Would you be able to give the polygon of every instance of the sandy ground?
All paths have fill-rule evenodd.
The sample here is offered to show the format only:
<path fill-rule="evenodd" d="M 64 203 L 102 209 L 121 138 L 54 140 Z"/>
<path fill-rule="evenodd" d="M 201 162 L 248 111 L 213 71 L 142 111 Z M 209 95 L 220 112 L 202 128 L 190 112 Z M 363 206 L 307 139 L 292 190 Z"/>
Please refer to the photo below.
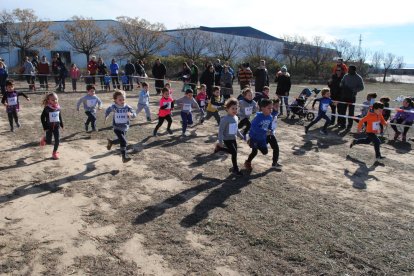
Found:
<path fill-rule="evenodd" d="M 414 200 L 412 143 L 387 142 L 381 146 L 386 159 L 383 163 L 374 163 L 372 145 L 348 147 L 353 135 L 331 129 L 328 136 L 320 136 L 318 125 L 305 137 L 301 122 L 282 119 L 279 124 L 278 137 L 283 167 L 279 170 L 270 169 L 271 157 L 259 155 L 253 162 L 254 170 L 240 178 L 230 175 L 231 160 L 228 156 L 212 153 L 216 136 L 216 125 L 213 119 L 190 129 L 191 136 L 180 137 L 179 115 L 174 117 L 174 135 L 165 135 L 165 125 L 160 129 L 161 137 L 151 137 L 155 122 L 144 124 L 144 114 L 139 115 L 128 134 L 132 161 L 123 165 L 116 147 L 108 152 L 105 139 L 113 136 L 111 128 L 103 125 L 103 113 L 99 114 L 99 133 L 84 133 L 83 128 L 84 113 L 76 114 L 74 103 L 82 94 L 63 94 L 60 99 L 66 124 L 60 149 L 61 160 L 51 160 L 51 148 L 37 146 L 41 134 L 39 122 L 41 95 L 33 95 L 31 102 L 22 101 L 22 128 L 13 133 L 9 132 L 5 114 L 1 114 L 0 129 L 2 136 L 0 167 L 2 174 L 0 189 L 0 275 L 306 275 L 409 275 L 414 273 Z M 241 167 L 250 150 L 246 144 L 239 140 L 239 163 Z M 107 107 L 110 102 L 110 94 L 99 94 Z M 127 102 L 136 107 L 136 97 L 130 95 Z M 151 108 L 154 114 L 157 97 L 153 96 Z"/>

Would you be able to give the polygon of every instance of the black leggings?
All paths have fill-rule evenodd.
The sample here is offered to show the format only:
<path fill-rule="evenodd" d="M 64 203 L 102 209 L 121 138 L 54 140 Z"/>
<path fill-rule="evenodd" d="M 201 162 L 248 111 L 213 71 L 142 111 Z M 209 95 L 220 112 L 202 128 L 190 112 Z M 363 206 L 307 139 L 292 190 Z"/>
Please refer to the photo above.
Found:
<path fill-rule="evenodd" d="M 407 126 L 403 127 L 403 134 L 405 137 L 410 128 L 413 124 L 413 122 L 406 122 L 405 125 Z M 399 119 L 394 119 L 389 122 L 396 124 L 400 124 L 405 120 L 402 118 L 397 118 Z M 396 133 L 399 132 L 399 131 L 395 125 L 391 125 L 391 126 Z"/>
<path fill-rule="evenodd" d="M 7 113 L 9 122 L 11 128 L 13 128 L 13 118 L 14 120 L 17 125 L 18 123 L 18 117 L 17 112 L 18 111 L 14 110 L 11 112 Z"/>
<path fill-rule="evenodd" d="M 270 145 L 273 150 L 273 156 L 272 161 L 273 163 L 277 163 L 278 162 L 279 154 L 279 148 L 277 140 L 275 136 L 274 135 L 271 135 L 267 136 L 267 143 L 270 144 Z M 248 157 L 247 161 L 250 162 L 255 158 L 258 153 L 258 149 L 263 155 L 267 155 L 268 151 L 267 147 L 262 147 L 264 148 L 252 148 L 252 152 L 251 153 Z"/>
<path fill-rule="evenodd" d="M 237 170 L 238 170 L 237 159 L 237 144 L 236 140 L 224 140 L 224 145 L 227 147 L 220 148 L 220 151 L 223 151 L 228 153 L 231 154 L 232 164 L 234 169 Z"/>
<path fill-rule="evenodd" d="M 114 129 L 114 133 L 116 134 L 117 138 L 118 139 L 112 140 L 112 144 L 120 144 L 120 148 L 122 153 L 125 153 L 127 145 L 127 141 L 126 136 L 127 131 L 125 131 Z"/>
<path fill-rule="evenodd" d="M 57 125 L 53 125 L 47 130 L 46 131 L 46 143 L 49 145 L 53 144 L 52 143 L 52 135 L 54 138 L 54 146 L 53 151 L 56 152 L 58 148 L 60 140 L 60 133 L 59 128 L 61 128 Z"/>
<path fill-rule="evenodd" d="M 356 144 L 370 144 L 371 142 L 375 145 L 374 146 L 376 157 L 377 158 L 381 156 L 380 150 L 380 146 L 381 142 L 377 135 L 373 133 L 365 133 L 367 134 L 366 138 L 355 139 L 353 143 Z"/>
<path fill-rule="evenodd" d="M 159 121 L 154 130 L 154 132 L 157 132 L 159 128 L 160 128 L 164 121 L 165 119 L 168 123 L 167 128 L 167 130 L 170 130 L 172 122 L 172 118 L 170 114 L 164 117 L 159 117 Z"/>
<path fill-rule="evenodd" d="M 91 112 L 92 111 L 86 111 L 85 114 L 87 115 L 87 119 L 85 123 L 86 126 L 90 125 L 88 124 L 90 123 L 93 130 L 97 129 L 96 128 L 96 114 Z"/>
<path fill-rule="evenodd" d="M 251 123 L 249 119 L 250 118 L 245 118 L 243 119 L 239 122 L 238 127 L 240 129 L 244 127 L 245 126 L 246 126 L 242 133 L 243 133 L 243 136 L 247 136 L 246 135 L 250 129 L 251 125 Z"/>

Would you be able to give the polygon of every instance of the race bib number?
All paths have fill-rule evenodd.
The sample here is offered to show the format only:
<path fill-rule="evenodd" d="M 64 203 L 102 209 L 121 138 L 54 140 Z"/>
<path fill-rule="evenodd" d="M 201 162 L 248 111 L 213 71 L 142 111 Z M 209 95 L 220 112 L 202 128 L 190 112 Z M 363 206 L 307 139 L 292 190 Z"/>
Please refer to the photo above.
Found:
<path fill-rule="evenodd" d="M 8 105 L 13 106 L 17 105 L 17 97 L 11 97 L 7 99 L 8 101 Z"/>
<path fill-rule="evenodd" d="M 252 114 L 253 108 L 254 107 L 246 107 L 245 110 L 245 115 L 249 116 L 250 115 Z"/>
<path fill-rule="evenodd" d="M 326 112 L 328 109 L 329 104 L 322 104 L 322 111 Z"/>
<path fill-rule="evenodd" d="M 115 123 L 118 124 L 126 124 L 128 122 L 128 118 L 127 113 L 115 113 L 114 115 Z"/>
<path fill-rule="evenodd" d="M 94 107 L 96 104 L 97 100 L 95 99 L 89 99 L 91 100 L 87 100 L 86 103 L 87 107 Z"/>
<path fill-rule="evenodd" d="M 229 125 L 229 135 L 235 135 L 237 133 L 238 127 L 236 123 L 232 123 L 230 124 Z"/>
<path fill-rule="evenodd" d="M 203 100 L 200 101 L 200 106 L 203 107 L 205 106 L 205 101 Z"/>
<path fill-rule="evenodd" d="M 372 126 L 373 130 L 377 130 L 376 131 L 380 130 L 380 123 L 381 122 L 377 121 L 372 123 L 373 125 Z"/>
<path fill-rule="evenodd" d="M 191 104 L 184 104 L 183 107 L 183 111 L 191 111 Z"/>
<path fill-rule="evenodd" d="M 168 103 L 164 103 L 165 110 L 166 109 L 171 109 L 171 102 L 166 102 Z"/>
<path fill-rule="evenodd" d="M 52 112 L 49 112 L 49 120 L 51 123 L 55 123 L 60 122 L 59 117 L 60 111 L 56 111 Z"/>

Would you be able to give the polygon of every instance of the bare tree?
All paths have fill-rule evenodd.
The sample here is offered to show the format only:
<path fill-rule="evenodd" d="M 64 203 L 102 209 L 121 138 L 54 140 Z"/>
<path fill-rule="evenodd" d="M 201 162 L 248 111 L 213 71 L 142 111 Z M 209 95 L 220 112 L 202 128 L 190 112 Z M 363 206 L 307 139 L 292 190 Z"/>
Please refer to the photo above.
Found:
<path fill-rule="evenodd" d="M 375 73 L 379 72 L 381 66 L 382 66 L 384 58 L 384 53 L 380 51 L 377 51 L 373 53 L 371 59 L 371 64 L 373 68 Z"/>
<path fill-rule="evenodd" d="M 308 43 L 305 37 L 303 36 L 296 35 L 294 36 L 284 35 L 284 41 L 283 54 L 289 63 L 289 68 L 292 68 L 291 71 L 295 72 L 300 64 L 305 60 L 308 55 L 306 53 L 306 46 Z"/>
<path fill-rule="evenodd" d="M 315 36 L 307 46 L 309 57 L 309 59 L 313 65 L 315 70 L 315 74 L 319 77 L 320 69 L 323 63 L 327 62 L 328 60 L 332 60 L 334 56 L 334 52 L 330 48 L 329 49 L 327 44 L 322 37 L 318 36 Z"/>
<path fill-rule="evenodd" d="M 385 83 L 387 74 L 390 69 L 400 69 L 404 67 L 404 61 L 402 56 L 398 57 L 391 53 L 387 53 L 384 57 L 383 64 L 384 68 L 383 83 Z"/>
<path fill-rule="evenodd" d="M 204 55 L 206 55 L 211 44 L 211 35 L 197 28 L 189 26 L 180 26 L 180 27 L 174 36 L 172 42 L 174 45 L 174 49 L 173 53 L 184 57 L 188 59 L 198 60 Z"/>
<path fill-rule="evenodd" d="M 50 48 L 54 42 L 54 35 L 49 29 L 52 23 L 47 21 L 40 21 L 32 9 L 15 9 L 11 12 L 4 11 L 0 13 L 0 23 L 2 23 L 5 28 L 11 45 L 19 49 L 20 49 L 20 55 L 21 61 L 26 56 L 27 52 L 39 48 Z"/>
<path fill-rule="evenodd" d="M 358 48 L 350 43 L 349 41 L 342 39 L 338 39 L 332 42 L 331 43 L 332 47 L 334 48 L 337 53 L 337 56 L 343 59 L 344 63 L 348 63 L 358 57 Z"/>
<path fill-rule="evenodd" d="M 91 54 L 98 52 L 104 49 L 108 41 L 109 35 L 97 25 L 95 21 L 91 18 L 87 18 L 74 16 L 72 18 L 73 22 L 64 25 L 65 30 L 62 35 L 62 39 L 66 41 L 73 49 L 76 52 L 86 55 L 86 62 L 88 62 Z"/>
<path fill-rule="evenodd" d="M 239 38 L 233 35 L 229 36 L 220 35 L 216 35 L 212 37 L 209 47 L 210 52 L 222 60 L 233 60 L 237 58 L 237 57 L 241 52 L 241 45 L 240 47 L 241 42 Z"/>
<path fill-rule="evenodd" d="M 243 51 L 247 57 L 247 58 L 252 59 L 261 60 L 259 59 L 264 59 L 270 57 L 271 57 L 272 46 L 271 41 L 267 40 L 251 38 L 249 38 L 245 43 L 245 45 L 243 45 Z"/>
<path fill-rule="evenodd" d="M 163 32 L 165 30 L 165 26 L 161 23 L 151 23 L 144 19 L 123 16 L 121 17 L 116 17 L 120 24 L 116 27 L 111 27 L 110 32 L 113 37 L 116 44 L 120 45 L 127 54 L 132 56 L 137 59 L 144 59 L 156 54 L 166 46 L 167 39 Z"/>

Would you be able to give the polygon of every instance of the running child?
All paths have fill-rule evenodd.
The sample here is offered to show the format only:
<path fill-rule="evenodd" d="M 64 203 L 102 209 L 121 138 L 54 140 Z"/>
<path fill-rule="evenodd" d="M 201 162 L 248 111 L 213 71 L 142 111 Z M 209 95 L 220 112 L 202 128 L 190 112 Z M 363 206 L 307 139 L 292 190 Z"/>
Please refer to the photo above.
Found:
<path fill-rule="evenodd" d="M 403 130 L 402 141 L 406 143 L 406 136 L 410 128 L 413 124 L 414 118 L 414 106 L 413 102 L 411 98 L 405 98 L 399 111 L 395 114 L 393 118 L 390 122 L 393 123 L 391 126 L 395 133 L 394 138 L 394 140 L 397 140 L 401 134 L 401 133 L 394 124 L 400 124 L 404 125 Z"/>
<path fill-rule="evenodd" d="M 324 120 L 325 118 L 325 123 L 322 130 L 321 129 L 320 133 L 326 135 L 327 133 L 327 128 L 330 124 L 331 120 L 330 119 L 326 114 L 328 108 L 333 102 L 330 97 L 330 89 L 328 88 L 322 88 L 321 93 L 322 97 L 314 100 L 312 105 L 312 109 L 314 109 L 315 102 L 319 102 L 318 116 L 307 126 L 305 126 L 305 134 L 307 134 L 310 127 L 317 123 L 317 122 L 323 118 Z"/>
<path fill-rule="evenodd" d="M 273 104 L 270 99 L 262 99 L 259 104 L 260 112 L 257 112 L 255 118 L 252 120 L 248 143 L 252 150 L 250 154 L 244 164 L 245 168 L 250 171 L 253 169 L 251 162 L 256 156 L 259 150 L 265 156 L 268 152 L 267 144 L 270 144 L 273 150 L 272 167 L 279 167 L 277 157 L 278 159 L 278 153 L 275 149 L 279 148 L 274 144 L 276 140 L 272 138 L 273 129 L 273 116 L 272 118 Z"/>
<path fill-rule="evenodd" d="M 3 96 L 1 102 L 2 104 L 6 106 L 6 111 L 7 113 L 10 126 L 10 132 L 14 132 L 13 118 L 17 128 L 20 128 L 21 125 L 20 125 L 18 117 L 18 113 L 20 109 L 19 103 L 19 99 L 17 99 L 21 96 L 25 97 L 27 101 L 30 101 L 30 99 L 27 95 L 22 92 L 16 92 L 14 88 L 14 81 L 12 80 L 7 80 L 6 83 L 6 92 Z"/>
<path fill-rule="evenodd" d="M 83 102 L 83 107 L 87 116 L 87 118 L 85 122 L 85 131 L 88 132 L 89 130 L 89 123 L 91 126 L 92 131 L 97 131 L 96 126 L 96 111 L 97 107 L 100 111 L 102 108 L 102 102 L 98 96 L 96 96 L 95 92 L 95 87 L 93 84 L 89 84 L 86 86 L 87 94 L 78 100 L 77 105 L 77 111 L 79 111 L 80 106 Z"/>
<path fill-rule="evenodd" d="M 167 128 L 167 132 L 171 134 L 173 133 L 171 129 L 172 119 L 171 113 L 173 108 L 174 108 L 174 101 L 170 95 L 170 92 L 168 88 L 164 87 L 162 90 L 162 96 L 160 100 L 160 107 L 158 115 L 159 116 L 159 120 L 153 132 L 153 136 L 157 136 L 158 129 L 160 128 L 164 121 L 165 119 L 168 123 Z"/>
<path fill-rule="evenodd" d="M 365 117 L 368 113 L 368 112 L 372 107 L 372 106 L 375 102 L 376 97 L 377 99 L 377 94 L 375 93 L 368 93 L 367 95 L 366 102 L 365 100 L 362 104 L 364 105 L 361 107 L 361 113 L 355 117 L 361 118 Z M 355 119 L 356 122 L 359 122 L 359 119 Z"/>
<path fill-rule="evenodd" d="M 273 100 L 272 101 L 273 105 L 273 109 L 271 114 L 272 118 L 272 131 L 271 135 L 268 136 L 268 144 L 270 144 L 273 150 L 273 162 L 272 166 L 278 168 L 276 167 L 281 167 L 282 165 L 278 163 L 279 157 L 279 149 L 278 142 L 276 136 L 277 122 L 279 113 L 280 105 L 280 99 L 275 99 Z"/>
<path fill-rule="evenodd" d="M 166 82 L 164 87 L 168 89 L 169 91 L 170 97 L 172 97 L 173 93 L 174 90 L 172 89 L 170 83 Z"/>
<path fill-rule="evenodd" d="M 208 120 L 212 117 L 214 116 L 215 120 L 216 119 L 218 126 L 220 123 L 219 107 L 224 105 L 223 99 L 221 95 L 220 94 L 220 87 L 214 85 L 213 90 L 213 94 L 207 106 L 207 114 L 205 118 L 201 122 L 203 124 L 204 120 Z"/>
<path fill-rule="evenodd" d="M 388 121 L 390 119 L 391 115 L 391 110 L 389 109 L 387 109 L 391 106 L 389 105 L 390 99 L 389 97 L 382 97 L 381 99 L 380 97 L 380 102 L 384 104 L 384 108 L 382 114 L 384 118 L 385 121 Z M 382 136 L 384 133 L 384 129 L 383 125 L 380 125 L 381 130 L 380 135 Z"/>
<path fill-rule="evenodd" d="M 358 126 L 358 132 L 361 132 L 362 127 L 366 122 L 366 138 L 355 139 L 351 142 L 350 147 L 351 149 L 354 145 L 361 144 L 370 144 L 372 141 L 374 144 L 375 154 L 377 161 L 386 158 L 380 154 L 380 146 L 381 142 L 376 134 L 380 132 L 380 125 L 387 125 L 387 124 L 382 115 L 382 113 L 384 106 L 381 102 L 377 102 L 373 104 L 373 110 L 369 111 L 367 115 L 359 121 Z"/>
<path fill-rule="evenodd" d="M 130 105 L 125 104 L 125 92 L 121 90 L 116 90 L 113 95 L 114 103 L 106 109 L 105 116 L 105 123 L 110 113 L 114 112 L 112 125 L 114 132 L 118 139 L 113 140 L 108 139 L 107 148 L 109 151 L 113 144 L 120 144 L 121 155 L 122 157 L 122 162 L 125 163 L 131 160 L 126 151 L 127 147 L 127 140 L 126 136 L 129 128 L 130 123 L 130 119 L 135 118 L 136 114 Z"/>
<path fill-rule="evenodd" d="M 181 108 L 182 128 L 182 136 L 186 136 L 186 130 L 188 125 L 192 125 L 193 123 L 192 109 L 198 109 L 200 112 L 200 107 L 196 101 L 193 97 L 193 90 L 190 88 L 185 91 L 185 96 L 177 100 L 176 100 L 175 104 Z"/>
<path fill-rule="evenodd" d="M 104 87 L 105 91 L 109 92 L 110 90 L 110 85 L 112 78 L 112 77 L 107 74 L 104 77 Z M 115 87 L 114 88 L 115 90 Z"/>
<path fill-rule="evenodd" d="M 64 127 L 61 112 L 61 108 L 58 102 L 58 97 L 56 93 L 48 93 L 43 100 L 42 104 L 44 108 L 40 118 L 43 128 L 45 132 L 45 136 L 42 137 L 40 143 L 41 146 L 44 146 L 45 144 L 50 145 L 52 144 L 52 135 L 54 139 L 54 145 L 52 155 L 52 159 L 56 160 L 59 159 L 59 154 L 57 151 L 59 146 L 60 140 L 60 128 L 63 132 Z"/>
<path fill-rule="evenodd" d="M 242 95 L 242 99 L 239 100 L 239 109 L 238 116 L 240 120 L 238 124 L 238 128 L 241 129 L 245 127 L 242 133 L 245 138 L 250 129 L 251 125 L 250 118 L 252 114 L 256 113 L 257 109 L 257 102 L 253 100 L 253 93 L 252 93 L 250 88 L 247 88 L 243 90 Z"/>
<path fill-rule="evenodd" d="M 129 79 L 127 75 L 126 75 L 124 71 L 122 71 L 121 82 L 122 82 L 122 86 L 124 91 L 129 91 Z"/>
<path fill-rule="evenodd" d="M 200 123 L 202 124 L 204 120 L 205 114 L 205 109 L 207 101 L 206 85 L 205 84 L 201 84 L 198 90 L 199 91 L 196 97 L 196 100 L 200 108 L 200 114 L 201 112 L 200 119 Z"/>
<path fill-rule="evenodd" d="M 231 154 L 231 158 L 233 167 L 231 172 L 236 175 L 242 175 L 239 169 L 237 162 L 237 145 L 236 136 L 239 136 L 242 140 L 244 137 L 241 133 L 238 128 L 238 119 L 237 115 L 238 107 L 238 103 L 237 99 L 233 98 L 229 98 L 224 104 L 227 114 L 221 118 L 218 134 L 218 143 L 215 148 L 214 153 L 221 151 Z"/>
<path fill-rule="evenodd" d="M 138 115 L 144 108 L 145 111 L 147 122 L 151 122 L 151 115 L 149 105 L 150 98 L 150 94 L 148 88 L 149 86 L 147 82 L 142 82 L 141 85 L 142 89 L 139 94 L 138 104 L 137 106 L 137 110 L 136 114 Z"/>

